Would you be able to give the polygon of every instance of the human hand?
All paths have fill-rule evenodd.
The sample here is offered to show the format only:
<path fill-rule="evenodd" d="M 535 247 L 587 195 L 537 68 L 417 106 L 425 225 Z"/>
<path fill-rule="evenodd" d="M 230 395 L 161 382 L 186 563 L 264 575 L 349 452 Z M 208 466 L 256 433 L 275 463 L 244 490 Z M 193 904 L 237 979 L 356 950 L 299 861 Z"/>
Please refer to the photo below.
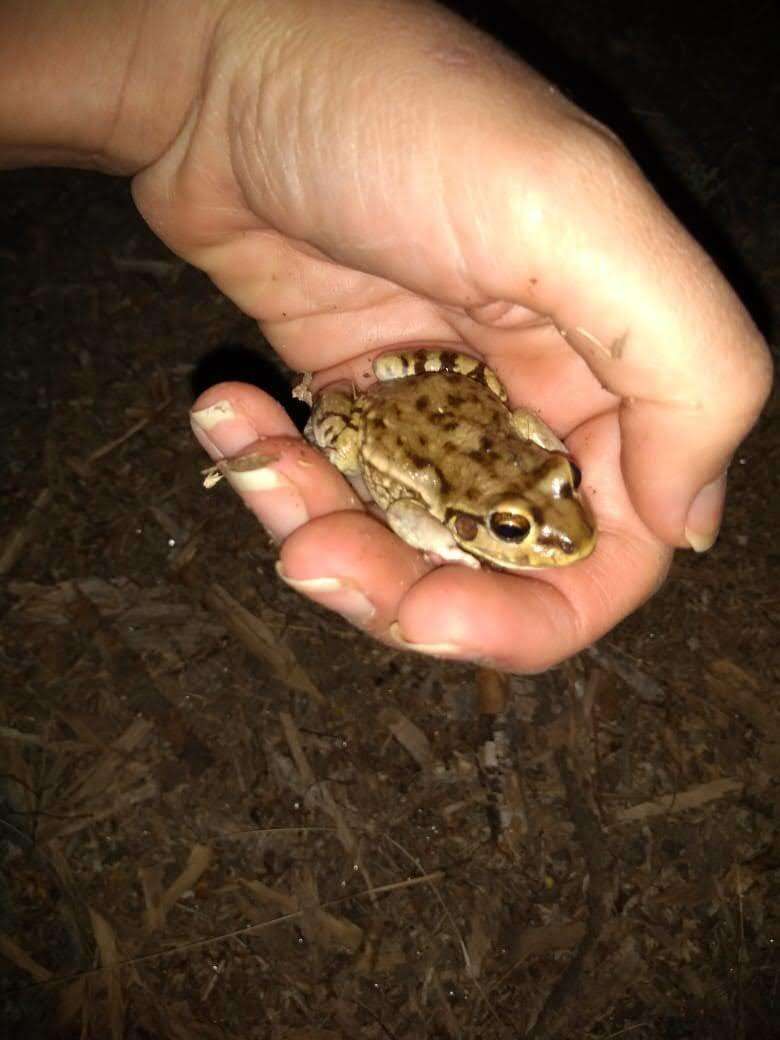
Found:
<path fill-rule="evenodd" d="M 493 42 L 439 9 L 419 4 L 345 3 L 229 4 L 215 32 L 201 81 L 199 103 L 165 152 L 135 177 L 132 190 L 143 216 L 174 250 L 207 272 L 259 325 L 289 366 L 315 373 L 315 388 L 345 377 L 364 387 L 374 355 L 397 345 L 456 346 L 483 358 L 509 388 L 511 403 L 531 406 L 563 438 L 580 466 L 601 534 L 595 554 L 573 567 L 520 576 L 448 566 L 436 569 L 365 512 L 343 479 L 301 439 L 283 410 L 263 392 L 238 383 L 212 387 L 194 404 L 195 434 L 214 459 L 259 450 L 273 460 L 241 494 L 281 545 L 280 570 L 286 581 L 379 637 L 398 643 L 389 626 L 416 648 L 523 672 L 543 669 L 592 642 L 653 593 L 665 576 L 673 545 L 707 549 L 718 532 L 728 461 L 762 407 L 771 380 L 767 351 L 749 318 L 713 265 L 667 211 L 616 140 Z"/>

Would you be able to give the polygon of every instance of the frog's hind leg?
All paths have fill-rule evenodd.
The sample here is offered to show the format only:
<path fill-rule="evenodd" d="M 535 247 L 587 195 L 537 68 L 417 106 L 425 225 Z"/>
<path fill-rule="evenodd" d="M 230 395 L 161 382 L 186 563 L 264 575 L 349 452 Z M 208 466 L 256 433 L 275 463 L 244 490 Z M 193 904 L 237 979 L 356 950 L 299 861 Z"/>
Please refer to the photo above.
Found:
<path fill-rule="evenodd" d="M 358 412 L 352 392 L 342 389 L 324 390 L 316 399 L 311 414 L 304 431 L 305 438 L 324 452 L 329 461 L 347 476 L 359 475 L 359 452 Z"/>
<path fill-rule="evenodd" d="M 391 529 L 405 542 L 413 547 L 441 558 L 443 561 L 462 564 L 479 570 L 479 561 L 473 556 L 459 548 L 448 528 L 429 513 L 421 503 L 411 499 L 400 499 L 393 502 L 386 511 L 385 518 Z"/>
<path fill-rule="evenodd" d="M 564 444 L 550 428 L 534 413 L 526 409 L 519 408 L 512 411 L 512 424 L 515 431 L 523 439 L 531 441 L 546 451 L 568 454 Z"/>
<path fill-rule="evenodd" d="M 416 351 L 395 351 L 380 355 L 373 361 L 373 370 L 379 381 L 384 382 L 427 373 L 446 373 L 462 375 L 484 385 L 504 403 L 507 399 L 507 392 L 497 375 L 481 361 L 469 355 L 449 350 L 436 350 L 424 349 Z"/>

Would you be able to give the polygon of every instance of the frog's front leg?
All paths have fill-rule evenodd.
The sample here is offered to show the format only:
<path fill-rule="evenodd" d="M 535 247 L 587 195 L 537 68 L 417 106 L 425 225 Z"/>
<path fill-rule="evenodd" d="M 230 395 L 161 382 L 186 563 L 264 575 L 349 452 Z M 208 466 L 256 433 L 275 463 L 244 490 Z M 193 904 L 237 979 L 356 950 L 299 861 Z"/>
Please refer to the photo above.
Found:
<path fill-rule="evenodd" d="M 427 553 L 432 553 L 447 562 L 462 564 L 478 570 L 480 566 L 478 559 L 459 548 L 450 531 L 439 521 L 426 510 L 424 506 L 412 499 L 398 499 L 390 505 L 385 514 L 388 525 L 404 542 Z"/>
<path fill-rule="evenodd" d="M 546 451 L 567 453 L 567 449 L 563 443 L 556 435 L 535 413 L 523 408 L 517 408 L 512 413 L 512 425 L 516 433 L 525 440 L 530 440 Z"/>
<path fill-rule="evenodd" d="M 360 474 L 359 452 L 358 414 L 354 398 L 350 392 L 341 389 L 323 391 L 317 398 L 304 431 L 305 437 L 324 452 L 329 461 L 348 477 L 356 476 Z"/>

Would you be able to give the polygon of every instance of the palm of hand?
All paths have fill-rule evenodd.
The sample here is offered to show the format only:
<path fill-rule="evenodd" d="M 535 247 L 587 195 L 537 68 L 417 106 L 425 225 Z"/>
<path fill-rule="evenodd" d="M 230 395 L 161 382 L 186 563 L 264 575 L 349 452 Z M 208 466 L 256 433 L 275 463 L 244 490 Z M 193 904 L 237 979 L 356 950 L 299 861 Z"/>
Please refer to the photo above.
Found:
<path fill-rule="evenodd" d="M 352 590 L 361 589 L 377 610 L 364 626 L 384 639 L 396 618 L 405 639 L 460 658 L 474 657 L 509 668 L 536 671 L 588 644 L 651 593 L 665 572 L 670 554 L 640 521 L 632 506 L 621 476 L 616 398 L 604 391 L 580 357 L 566 344 L 549 321 L 527 309 L 501 301 L 485 301 L 478 308 L 434 303 L 409 289 L 333 263 L 275 233 L 261 229 L 248 247 L 245 236 L 231 262 L 254 271 L 283 267 L 288 276 L 272 295 L 278 313 L 263 325 L 272 342 L 284 344 L 284 358 L 293 366 L 314 372 L 317 386 L 345 377 L 366 386 L 374 353 L 400 342 L 464 345 L 497 371 L 509 389 L 511 402 L 535 407 L 568 442 L 582 469 L 601 533 L 595 556 L 568 570 L 521 577 L 450 567 L 432 573 L 418 554 L 356 510 L 353 493 L 336 473 L 326 473 L 319 459 L 302 473 L 289 456 L 294 429 L 275 403 L 257 390 L 213 387 L 199 406 L 227 397 L 249 417 L 255 433 L 282 439 L 263 448 L 282 452 L 279 464 L 302 494 L 311 521 L 286 538 L 281 557 L 285 573 L 296 581 L 335 577 Z M 273 528 L 274 492 L 247 496 L 250 506 Z M 341 596 L 304 587 L 313 597 L 338 609 Z M 256 313 L 269 313 L 262 303 L 251 308 Z"/>
<path fill-rule="evenodd" d="M 250 387 L 216 386 L 201 397 L 197 410 L 226 398 L 242 421 L 195 432 L 212 455 L 244 453 L 260 436 L 279 454 L 273 467 L 287 484 L 244 493 L 259 518 L 284 539 L 280 561 L 285 576 L 313 598 L 344 612 L 383 639 L 396 619 L 405 639 L 452 654 L 528 671 L 545 667 L 591 642 L 651 594 L 665 574 L 691 499 L 688 485 L 714 477 L 734 444 L 707 420 L 707 377 L 689 389 L 701 348 L 698 328 L 687 355 L 665 334 L 680 301 L 680 274 L 688 274 L 694 296 L 707 261 L 666 212 L 618 146 L 557 95 L 539 94 L 539 79 L 518 65 L 453 97 L 446 74 L 408 122 L 393 120 L 394 107 L 351 93 L 335 113 L 280 137 L 290 113 L 278 107 L 273 127 L 229 118 L 228 148 L 208 113 L 185 129 L 179 142 L 133 183 L 139 208 L 165 241 L 208 273 L 241 308 L 258 319 L 265 334 L 290 367 L 315 373 L 315 387 L 342 377 L 366 384 L 372 355 L 398 345 L 463 345 L 497 371 L 515 403 L 534 408 L 566 441 L 582 469 L 602 536 L 594 556 L 572 568 L 528 578 L 446 566 L 430 573 L 419 555 L 362 512 L 342 478 L 296 439 L 293 426 L 273 401 Z M 676 464 L 678 427 L 691 452 L 683 483 Z M 528 110 L 525 132 L 518 135 L 513 105 Z M 656 237 L 668 248 L 665 268 L 654 251 Z M 607 167 L 609 193 L 592 172 Z M 715 323 L 731 299 L 708 312 Z M 575 162 L 559 143 L 574 141 Z"/>

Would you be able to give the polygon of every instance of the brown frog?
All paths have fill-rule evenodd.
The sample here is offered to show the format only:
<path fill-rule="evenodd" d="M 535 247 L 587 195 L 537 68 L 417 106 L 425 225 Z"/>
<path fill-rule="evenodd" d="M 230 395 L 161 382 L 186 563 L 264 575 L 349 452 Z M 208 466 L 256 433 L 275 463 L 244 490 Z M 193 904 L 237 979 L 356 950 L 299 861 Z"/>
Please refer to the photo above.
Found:
<path fill-rule="evenodd" d="M 361 497 L 378 505 L 388 525 L 407 543 L 443 561 L 478 567 L 483 562 L 508 571 L 566 566 L 588 557 L 596 543 L 596 527 L 579 493 L 581 474 L 557 436 L 533 412 L 507 407 L 507 392 L 492 369 L 471 356 L 446 350 L 397 351 L 379 356 L 373 366 L 378 382 L 359 394 L 339 386 L 324 389 L 315 400 L 306 435 L 353 484 Z"/>

